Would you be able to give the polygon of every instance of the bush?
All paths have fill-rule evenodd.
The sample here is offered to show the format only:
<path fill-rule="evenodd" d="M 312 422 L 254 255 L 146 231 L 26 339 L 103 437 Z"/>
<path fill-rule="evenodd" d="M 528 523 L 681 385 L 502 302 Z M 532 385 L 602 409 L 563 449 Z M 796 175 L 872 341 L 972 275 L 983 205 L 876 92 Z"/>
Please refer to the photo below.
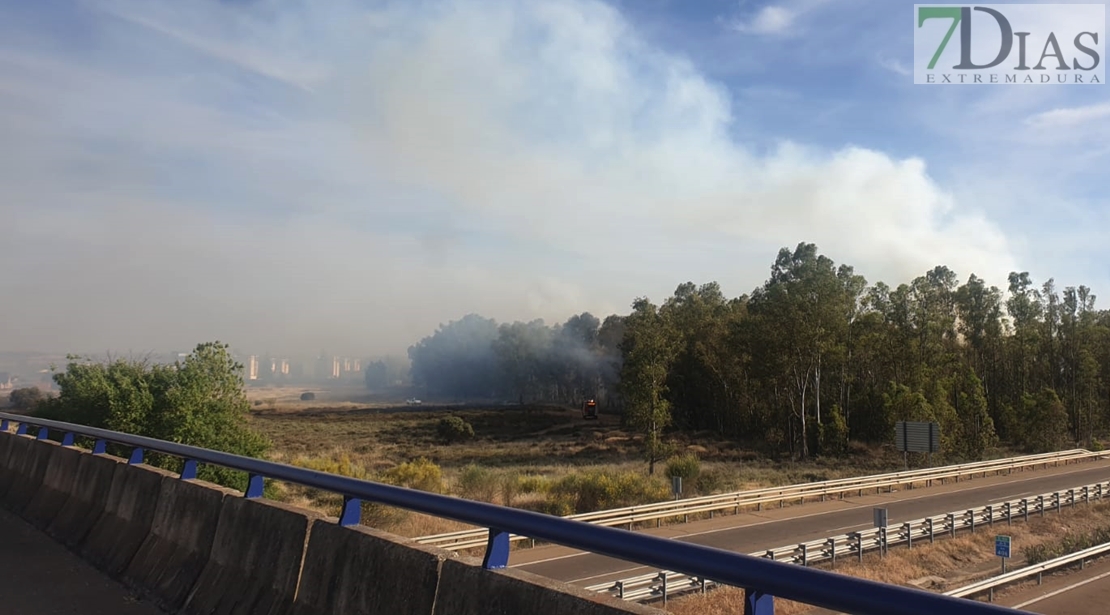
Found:
<path fill-rule="evenodd" d="M 498 477 L 490 470 L 474 464 L 468 464 L 461 472 L 458 483 L 459 494 L 465 498 L 492 503 L 497 494 L 499 484 Z"/>
<path fill-rule="evenodd" d="M 438 465 L 426 458 L 422 457 L 413 461 L 400 464 L 382 474 L 381 481 L 397 486 L 437 493 L 442 493 L 443 487 L 442 470 Z"/>
<path fill-rule="evenodd" d="M 233 359 L 226 344 L 213 342 L 198 345 L 184 360 L 169 364 L 149 365 L 145 362 L 117 360 L 106 363 L 98 363 L 71 356 L 65 372 L 56 373 L 53 378 L 60 388 L 60 394 L 39 404 L 36 416 L 81 424 L 252 457 L 262 457 L 270 445 L 266 439 L 252 430 L 247 423 L 250 405 L 246 397 L 241 373 L 243 367 Z M 246 489 L 246 476 L 241 472 L 202 463 L 198 473 L 199 478 L 241 490 Z M 182 460 L 164 455 L 150 454 L 147 463 L 180 472 Z"/>
<path fill-rule="evenodd" d="M 700 472 L 694 482 L 693 486 L 697 493 L 703 495 L 708 495 L 724 491 L 726 484 L 726 477 L 722 471 L 718 470 L 711 470 L 713 471 Z"/>
<path fill-rule="evenodd" d="M 16 409 L 23 411 L 29 411 L 35 409 L 46 397 L 42 390 L 36 387 L 27 387 L 15 389 L 9 394 L 9 400 Z"/>
<path fill-rule="evenodd" d="M 688 481 L 693 482 L 700 475 L 700 462 L 697 456 L 691 452 L 680 456 L 672 457 L 667 463 L 665 474 L 668 478 L 681 477 L 684 483 Z"/>
<path fill-rule="evenodd" d="M 572 513 L 583 513 L 666 500 L 669 496 L 669 486 L 656 476 L 645 476 L 635 472 L 613 472 L 601 470 L 594 470 L 565 476 L 551 486 L 549 493 L 549 507 L 554 510 L 568 510 Z"/>
<path fill-rule="evenodd" d="M 455 443 L 473 438 L 475 434 L 473 427 L 460 417 L 454 416 L 450 416 L 440 420 L 437 425 L 437 433 L 441 440 L 447 443 Z"/>
<path fill-rule="evenodd" d="M 1043 544 L 1023 548 L 1022 552 L 1027 561 L 1027 565 L 1035 565 L 1053 559 L 1067 555 L 1098 545 L 1110 542 L 1110 526 L 1098 528 L 1087 534 L 1067 534 L 1056 543 L 1052 544 Z"/>
<path fill-rule="evenodd" d="M 315 400 L 316 396 L 313 392 L 305 392 L 300 395 L 300 401 L 310 401 Z"/>

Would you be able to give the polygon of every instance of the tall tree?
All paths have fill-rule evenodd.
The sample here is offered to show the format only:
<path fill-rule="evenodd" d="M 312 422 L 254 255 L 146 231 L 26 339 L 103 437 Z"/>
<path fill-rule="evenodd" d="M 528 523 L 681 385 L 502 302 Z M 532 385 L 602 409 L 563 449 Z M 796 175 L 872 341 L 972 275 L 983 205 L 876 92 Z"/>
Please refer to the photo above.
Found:
<path fill-rule="evenodd" d="M 644 435 L 645 454 L 649 464 L 649 474 L 653 474 L 656 462 L 666 455 L 667 449 L 662 438 L 663 432 L 671 423 L 671 404 L 667 397 L 667 377 L 678 351 L 678 346 L 673 327 L 655 305 L 645 298 L 640 298 L 633 303 L 633 311 L 624 321 L 625 333 L 621 346 L 624 356 L 621 378 L 621 390 L 625 403 L 625 416 L 627 424 Z"/>

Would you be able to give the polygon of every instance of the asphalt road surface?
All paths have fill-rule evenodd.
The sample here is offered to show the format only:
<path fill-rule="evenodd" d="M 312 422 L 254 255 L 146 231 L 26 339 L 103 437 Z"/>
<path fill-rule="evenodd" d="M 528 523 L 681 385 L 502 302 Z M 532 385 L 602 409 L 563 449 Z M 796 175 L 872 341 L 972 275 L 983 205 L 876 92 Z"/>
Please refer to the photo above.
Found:
<path fill-rule="evenodd" d="M 998 597 L 996 603 L 1025 611 L 1047 615 L 1104 615 L 1110 611 L 1110 561 L 1104 560 L 1088 565 L 1083 571 L 1075 568 L 1050 576 L 1046 575 L 1041 585 L 1036 585 L 1034 580 L 1029 584 Z"/>
<path fill-rule="evenodd" d="M 7 615 L 163 615 L 162 611 L 137 599 L 123 586 L 104 575 L 46 535 L 16 516 L 0 508 L 0 613 Z"/>
<path fill-rule="evenodd" d="M 713 519 L 646 530 L 649 534 L 745 553 L 749 553 L 866 529 L 872 525 L 872 507 L 887 507 L 890 527 L 906 521 L 1080 486 L 1110 479 L 1110 460 L 1098 460 L 970 480 L 924 488 L 820 502 L 717 517 Z M 512 553 L 510 566 L 577 585 L 591 585 L 648 573 L 656 569 L 612 558 L 556 546 L 544 546 L 533 549 L 520 549 Z"/>

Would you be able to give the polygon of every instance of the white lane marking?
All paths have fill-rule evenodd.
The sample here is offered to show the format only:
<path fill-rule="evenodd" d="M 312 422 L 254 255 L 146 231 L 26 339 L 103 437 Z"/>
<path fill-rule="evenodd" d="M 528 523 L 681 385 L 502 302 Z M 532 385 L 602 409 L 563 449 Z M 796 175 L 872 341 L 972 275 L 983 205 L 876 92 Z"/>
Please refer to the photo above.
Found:
<path fill-rule="evenodd" d="M 843 530 L 848 530 L 858 528 L 868 527 L 872 524 L 860 524 L 849 526 L 842 527 L 838 528 L 834 528 L 827 531 L 836 532 Z"/>
<path fill-rule="evenodd" d="M 864 508 L 872 508 L 874 504 L 864 504 L 827 511 L 748 524 L 684 534 L 675 539 L 735 530 L 773 523 L 788 522 L 811 517 L 838 513 L 847 510 L 854 510 Z M 928 494 L 910 498 L 894 499 L 895 503 L 906 502 L 981 489 L 981 485 L 957 490 Z M 529 566 L 576 557 L 594 554 L 585 551 L 550 558 L 512 565 L 508 566 L 512 568 Z M 1041 475 L 1018 480 L 1009 481 L 1001 484 L 1008 485 L 1043 479 L 1047 476 Z M 1090 467 L 1081 470 L 1077 469 L 1071 472 L 1065 472 L 1048 476 L 1047 478 L 1053 478 L 1083 471 L 1089 471 Z"/>
<path fill-rule="evenodd" d="M 1104 578 L 1110 576 L 1110 571 L 1089 579 L 1085 580 L 1049 593 L 1042 596 L 1017 605 L 1011 608 L 1020 609 L 1024 607 L 1072 590 L 1087 584 Z"/>
<path fill-rule="evenodd" d="M 1004 498 L 997 499 L 987 502 L 987 504 L 992 504 L 1001 503 L 1018 499 L 1028 495 L 1034 495 L 1037 493 L 1034 491 L 1030 491 L 1018 494 L 1013 496 Z"/>

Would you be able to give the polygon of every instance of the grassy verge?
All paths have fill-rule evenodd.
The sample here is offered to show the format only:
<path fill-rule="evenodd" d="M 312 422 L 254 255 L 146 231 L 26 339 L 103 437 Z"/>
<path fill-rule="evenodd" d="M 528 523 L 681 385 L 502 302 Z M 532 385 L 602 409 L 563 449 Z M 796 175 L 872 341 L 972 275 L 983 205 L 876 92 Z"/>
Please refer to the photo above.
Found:
<path fill-rule="evenodd" d="M 1000 563 L 994 552 L 994 535 L 999 534 L 1011 535 L 1016 556 L 1008 562 L 1008 570 L 1038 563 L 1028 557 L 1045 552 L 1057 553 L 1067 545 L 1075 546 L 1097 540 L 1106 541 L 1110 514 L 1110 503 L 1097 503 L 1063 510 L 1060 514 L 1050 513 L 1044 517 L 1031 517 L 1029 523 L 1017 522 L 1013 526 L 997 525 L 980 529 L 974 534 L 964 534 L 952 539 L 940 538 L 933 544 L 925 544 L 909 549 L 903 547 L 893 548 L 884 558 L 875 553 L 865 555 L 862 563 L 852 560 L 838 562 L 834 572 L 898 585 L 912 585 L 941 593 L 1000 573 Z M 728 586 L 707 593 L 671 600 L 666 610 L 677 615 L 725 615 L 743 611 L 743 591 Z M 776 599 L 775 611 L 777 615 L 798 615 L 817 611 L 813 606 Z"/>

